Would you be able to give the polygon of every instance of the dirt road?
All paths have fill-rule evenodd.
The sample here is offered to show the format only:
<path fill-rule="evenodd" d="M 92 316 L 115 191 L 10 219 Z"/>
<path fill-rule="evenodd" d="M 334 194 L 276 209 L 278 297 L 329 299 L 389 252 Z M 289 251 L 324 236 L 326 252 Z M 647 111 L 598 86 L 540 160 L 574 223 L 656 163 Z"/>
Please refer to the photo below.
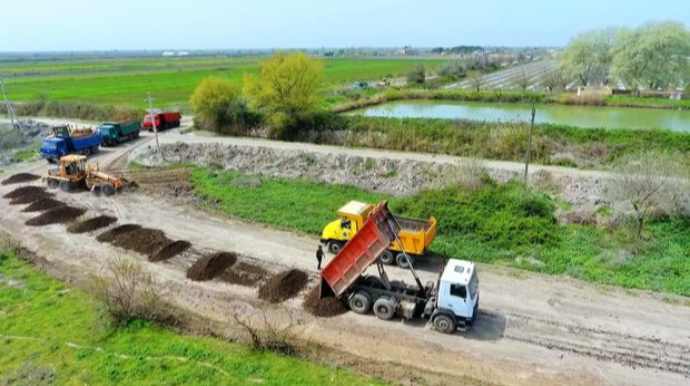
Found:
<path fill-rule="evenodd" d="M 561 277 L 552 277 L 489 266 L 480 266 L 481 314 L 472 331 L 448 336 L 433 331 L 425 323 L 389 322 L 351 313 L 331 319 L 308 319 L 299 331 L 316 342 L 348 353 L 351 364 L 371 362 L 375 359 L 390 362 L 381 368 L 379 374 L 386 375 L 386 366 L 408 368 L 407 380 L 435 384 L 458 384 L 452 380 L 479 384 L 483 382 L 512 385 L 688 385 L 690 378 L 690 308 L 659 301 L 660 296 L 599 287 Z M 57 199 L 88 209 L 88 215 L 110 214 L 120 218 L 119 224 L 132 223 L 164 230 L 169 238 L 192 241 L 197 251 L 161 264 L 147 263 L 144 257 L 95 241 L 95 234 L 68 235 L 61 224 L 32 229 L 23 224 L 32 215 L 20 212 L 23 206 L 9 206 L 7 200 L 0 198 L 0 230 L 10 234 L 26 247 L 44 257 L 65 277 L 82 277 L 88 273 L 102 269 L 105 259 L 118 255 L 127 255 L 145 262 L 160 282 L 162 295 L 188 310 L 211 320 L 229 323 L 228 306 L 256 307 L 256 291 L 219 282 L 194 283 L 185 279 L 185 272 L 202 249 L 229 250 L 253 256 L 268 267 L 298 267 L 316 276 L 314 253 L 318 241 L 313 238 L 211 215 L 171 199 L 134 194 L 98 198 L 90 194 L 56 192 Z M 152 146 L 148 136 L 140 141 L 117 149 L 107 149 L 98 156 L 103 163 L 122 163 L 123 155 L 137 146 Z M 437 267 L 427 264 L 420 266 L 422 280 L 435 279 Z M 391 277 L 411 281 L 407 272 L 390 268 Z M 163 141 L 192 138 L 187 135 L 164 134 Z M 31 164 L 23 170 L 45 171 L 45 164 Z M 300 300 L 292 300 L 287 306 L 300 313 Z M 0 196 L 16 186 L 0 186 Z"/>

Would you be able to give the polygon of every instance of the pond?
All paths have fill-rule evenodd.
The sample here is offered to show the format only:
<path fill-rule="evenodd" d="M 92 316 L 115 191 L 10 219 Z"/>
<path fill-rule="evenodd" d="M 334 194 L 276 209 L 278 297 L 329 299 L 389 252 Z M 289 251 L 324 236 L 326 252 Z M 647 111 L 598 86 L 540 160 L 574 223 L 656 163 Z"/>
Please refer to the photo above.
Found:
<path fill-rule="evenodd" d="M 681 132 L 690 132 L 690 110 L 674 110 L 639 108 L 596 107 L 588 106 L 538 105 L 535 122 L 572 126 L 586 128 L 615 128 L 644 129 L 661 128 Z M 531 104 L 486 103 L 427 100 L 414 100 L 393 102 L 357 110 L 347 113 L 351 115 L 358 115 L 382 117 L 409 118 L 428 118 L 461 119 L 494 122 L 530 122 Z"/>

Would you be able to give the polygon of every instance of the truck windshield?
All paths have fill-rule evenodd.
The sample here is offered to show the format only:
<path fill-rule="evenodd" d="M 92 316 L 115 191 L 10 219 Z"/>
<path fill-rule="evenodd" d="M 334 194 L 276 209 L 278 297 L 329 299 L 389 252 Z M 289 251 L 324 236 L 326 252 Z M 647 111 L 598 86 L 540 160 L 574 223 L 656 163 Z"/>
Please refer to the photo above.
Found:
<path fill-rule="evenodd" d="M 147 122 L 152 122 L 153 120 L 152 116 L 150 115 L 146 115 L 144 121 Z"/>
<path fill-rule="evenodd" d="M 51 142 L 47 142 L 42 144 L 42 148 L 48 150 L 55 150 L 57 147 L 56 143 Z"/>

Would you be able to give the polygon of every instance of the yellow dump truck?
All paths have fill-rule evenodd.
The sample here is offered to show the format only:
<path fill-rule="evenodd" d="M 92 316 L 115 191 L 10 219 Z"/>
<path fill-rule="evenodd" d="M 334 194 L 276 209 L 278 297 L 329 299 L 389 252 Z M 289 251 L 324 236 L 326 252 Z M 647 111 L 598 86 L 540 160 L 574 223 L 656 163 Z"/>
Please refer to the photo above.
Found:
<path fill-rule="evenodd" d="M 397 240 L 391 244 L 389 249 L 382 254 L 380 258 L 384 264 L 395 264 L 406 269 L 410 264 L 414 264 L 414 258 L 425 254 L 435 238 L 437 229 L 437 220 L 433 217 L 427 220 L 421 220 L 395 217 L 401 229 L 398 234 L 402 249 Z M 337 215 L 341 218 L 326 225 L 322 233 L 321 242 L 326 245 L 331 253 L 337 254 L 340 250 L 363 226 L 369 215 L 374 210 L 374 205 L 355 201 L 351 201 L 337 211 Z M 402 252 L 403 247 L 411 261 L 407 260 Z"/>

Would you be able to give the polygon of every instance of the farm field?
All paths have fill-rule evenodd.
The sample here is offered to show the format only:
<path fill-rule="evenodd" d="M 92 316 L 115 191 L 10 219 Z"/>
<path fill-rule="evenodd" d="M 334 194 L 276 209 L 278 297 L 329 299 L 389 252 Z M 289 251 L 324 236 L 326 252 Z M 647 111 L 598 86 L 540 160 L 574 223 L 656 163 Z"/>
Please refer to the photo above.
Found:
<path fill-rule="evenodd" d="M 520 88 L 518 84 L 518 77 L 527 76 L 530 84 L 528 89 L 533 90 L 538 90 L 543 88 L 544 77 L 552 70 L 556 68 L 556 63 L 551 60 L 542 60 L 487 74 L 482 76 L 481 87 L 483 89 L 516 90 Z M 469 78 L 462 81 L 445 86 L 446 89 L 461 89 L 468 90 L 473 88 L 473 82 Z"/>
<path fill-rule="evenodd" d="M 8 96 L 15 101 L 27 101 L 42 95 L 52 100 L 79 101 L 102 105 L 117 105 L 143 107 L 146 92 L 150 91 L 159 104 L 169 105 L 186 103 L 190 95 L 202 79 L 209 76 L 226 77 L 240 84 L 245 73 L 257 73 L 260 58 L 248 58 L 216 61 L 210 59 L 182 60 L 171 59 L 171 63 L 176 63 L 174 68 L 170 68 L 164 60 L 155 59 L 150 61 L 138 59 L 116 61 L 99 61 L 43 64 L 39 63 L 29 64 L 27 68 L 19 67 L 4 67 L 0 64 L 0 71 L 27 71 L 35 66 L 45 71 L 52 71 L 54 75 L 46 75 L 11 77 L 6 79 Z M 386 76 L 400 76 L 418 64 L 423 64 L 431 69 L 441 64 L 442 60 L 428 59 L 420 60 L 398 59 L 324 59 L 323 86 L 328 88 L 357 80 L 367 80 L 376 79 Z M 99 68 L 109 69 L 105 72 L 92 72 Z M 73 71 L 84 71 L 80 75 Z"/>

